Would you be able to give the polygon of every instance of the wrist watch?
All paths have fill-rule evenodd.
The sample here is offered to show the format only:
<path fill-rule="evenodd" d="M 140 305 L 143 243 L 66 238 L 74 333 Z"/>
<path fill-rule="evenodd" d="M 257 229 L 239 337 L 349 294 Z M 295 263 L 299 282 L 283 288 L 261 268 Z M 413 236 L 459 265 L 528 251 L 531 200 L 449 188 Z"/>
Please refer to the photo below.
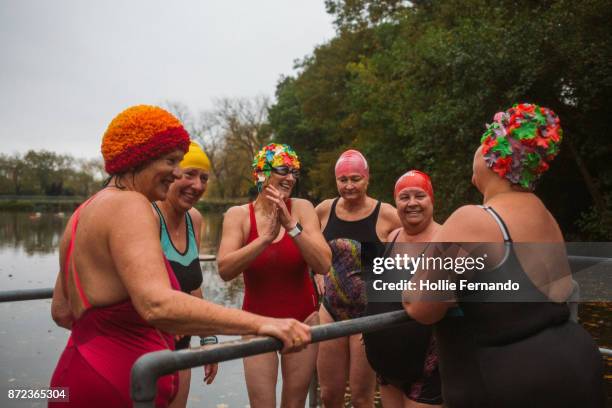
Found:
<path fill-rule="evenodd" d="M 295 227 L 288 231 L 287 232 L 290 236 L 290 237 L 294 238 L 299 235 L 302 231 L 303 230 L 302 226 L 298 223 L 296 223 Z"/>
<path fill-rule="evenodd" d="M 212 335 L 213 336 L 201 337 L 200 338 L 200 345 L 203 346 L 207 345 L 218 344 L 218 339 L 216 336 Z"/>

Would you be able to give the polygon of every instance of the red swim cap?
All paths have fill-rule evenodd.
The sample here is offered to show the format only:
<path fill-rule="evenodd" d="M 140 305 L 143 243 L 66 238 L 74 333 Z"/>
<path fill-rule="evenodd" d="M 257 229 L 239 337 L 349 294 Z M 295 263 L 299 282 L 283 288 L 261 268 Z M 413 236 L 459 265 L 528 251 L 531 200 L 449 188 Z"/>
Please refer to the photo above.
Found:
<path fill-rule="evenodd" d="M 418 170 L 410 170 L 399 177 L 395 184 L 394 193 L 395 198 L 403 190 L 410 187 L 415 187 L 420 188 L 426 192 L 429 196 L 433 203 L 434 199 L 433 190 L 432 184 L 429 176 L 425 173 Z"/>
<path fill-rule="evenodd" d="M 360 152 L 356 150 L 350 149 L 341 154 L 335 166 L 335 178 L 345 175 L 353 173 L 357 173 L 365 177 L 369 176 L 369 171 L 368 164 L 364 156 Z"/>

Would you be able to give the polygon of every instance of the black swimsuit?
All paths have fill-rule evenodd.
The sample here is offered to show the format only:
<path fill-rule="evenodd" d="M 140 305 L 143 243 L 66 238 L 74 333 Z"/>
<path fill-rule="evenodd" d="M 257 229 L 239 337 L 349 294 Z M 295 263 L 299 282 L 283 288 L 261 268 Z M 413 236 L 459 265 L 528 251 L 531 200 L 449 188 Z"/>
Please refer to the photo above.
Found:
<path fill-rule="evenodd" d="M 515 253 L 509 231 L 501 218 L 491 207 L 483 207 L 497 222 L 505 238 L 506 253 L 503 262 L 494 269 L 475 274 L 471 280 L 475 282 L 503 282 L 509 279 L 520 283 L 523 294 L 528 293 L 530 300 L 540 298 L 540 302 L 486 302 L 486 297 L 479 297 L 476 303 L 460 290 L 456 293 L 462 316 L 448 314 L 444 319 L 437 323 L 434 330 L 440 358 L 440 370 L 445 403 L 449 408 L 466 407 L 604 407 L 602 359 L 595 344 L 589 334 L 578 324 L 568 321 L 569 311 L 567 304 L 550 302 L 533 284 L 523 269 Z"/>
<path fill-rule="evenodd" d="M 366 304 L 365 288 L 361 271 L 361 253 L 363 244 L 370 244 L 376 248 L 382 248 L 382 244 L 377 235 L 376 228 L 381 202 L 378 202 L 373 212 L 365 218 L 355 221 L 342 220 L 336 216 L 336 207 L 339 197 L 333 201 L 328 221 L 324 230 L 323 234 L 332 251 L 332 267 L 329 273 L 324 276 L 325 292 L 322 303 L 335 321 L 339 321 L 359 317 L 363 314 Z"/>
<path fill-rule="evenodd" d="M 366 349 L 366 353 L 369 363 L 376 372 L 380 382 L 383 386 L 389 384 L 401 389 L 409 399 L 425 404 L 442 405 L 440 377 L 438 367 L 438 358 L 431 326 L 423 325 L 414 320 L 408 323 L 370 333 L 364 333 L 363 337 Z M 397 302 L 368 302 L 365 315 L 372 315 L 404 309 L 399 298 Z M 389 257 L 399 233 L 385 249 L 383 257 Z M 370 271 L 366 270 L 366 282 L 376 278 Z"/>

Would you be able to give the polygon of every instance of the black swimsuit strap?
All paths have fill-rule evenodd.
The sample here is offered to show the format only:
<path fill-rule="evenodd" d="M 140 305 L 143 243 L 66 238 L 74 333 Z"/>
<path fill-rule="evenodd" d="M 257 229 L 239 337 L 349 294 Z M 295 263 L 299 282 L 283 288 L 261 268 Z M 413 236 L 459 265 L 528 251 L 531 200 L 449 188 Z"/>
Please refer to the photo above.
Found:
<path fill-rule="evenodd" d="M 480 208 L 482 208 L 490 214 L 494 219 L 498 225 L 502 233 L 504 240 L 504 242 L 512 242 L 512 238 L 511 237 L 508 229 L 507 226 L 500 215 L 491 207 L 489 206 L 479 205 Z"/>

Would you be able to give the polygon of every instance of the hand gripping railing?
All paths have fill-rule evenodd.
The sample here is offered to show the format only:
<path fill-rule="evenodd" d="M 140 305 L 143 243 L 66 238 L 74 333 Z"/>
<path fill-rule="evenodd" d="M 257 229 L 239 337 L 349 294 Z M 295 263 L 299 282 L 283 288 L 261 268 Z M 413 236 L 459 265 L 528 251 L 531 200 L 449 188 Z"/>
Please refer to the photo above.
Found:
<path fill-rule="evenodd" d="M 132 369 L 131 376 L 131 393 L 135 408 L 154 407 L 154 401 L 156 394 L 156 384 L 159 377 L 175 372 L 182 369 L 195 367 L 213 363 L 236 359 L 281 349 L 283 344 L 280 340 L 270 337 L 261 337 L 251 339 L 226 342 L 203 349 L 172 351 L 167 350 L 149 353 L 144 355 L 137 360 Z M 312 343 L 343 337 L 359 333 L 374 331 L 405 323 L 411 320 L 403 310 L 333 323 L 316 326 L 311 329 Z"/>

